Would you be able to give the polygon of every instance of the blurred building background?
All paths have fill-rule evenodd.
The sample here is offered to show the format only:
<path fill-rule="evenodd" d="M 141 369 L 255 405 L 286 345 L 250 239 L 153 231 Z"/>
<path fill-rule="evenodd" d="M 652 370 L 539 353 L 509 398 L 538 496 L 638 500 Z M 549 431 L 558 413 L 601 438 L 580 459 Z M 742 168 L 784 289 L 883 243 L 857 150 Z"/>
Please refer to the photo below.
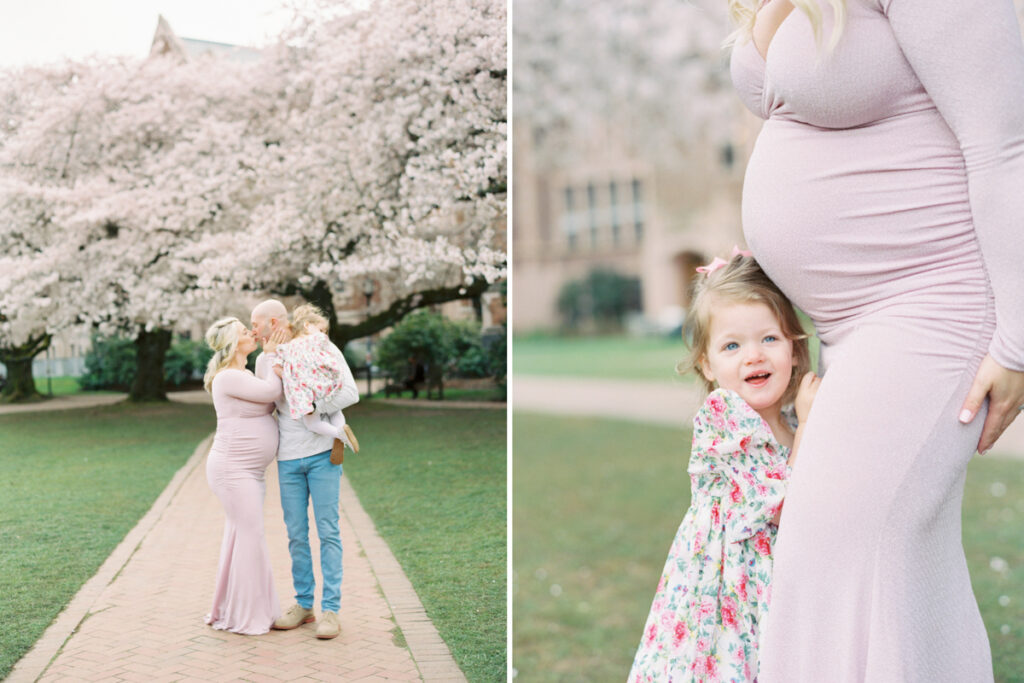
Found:
<path fill-rule="evenodd" d="M 635 332 L 675 330 L 685 316 L 695 267 L 744 243 L 740 217 L 741 192 L 745 166 L 762 123 L 733 94 L 722 40 L 732 30 L 723 0 L 655 0 L 597 4 L 574 0 L 515 0 L 515 70 L 513 122 L 513 174 L 514 332 L 563 331 L 574 326 L 559 297 L 595 270 L 616 272 L 639 291 L 621 322 Z M 589 317 L 585 297 L 575 317 Z M 1024 0 L 1015 0 L 1019 15 L 1024 17 Z"/>
<path fill-rule="evenodd" d="M 728 93 L 731 87 L 721 40 L 730 30 L 723 3 L 625 3 L 585 9 L 581 2 L 537 3 L 527 0 L 516 3 L 516 86 L 513 126 L 513 233 L 515 314 L 512 328 L 518 334 L 572 327 L 566 289 L 595 271 L 616 273 L 637 292 L 621 322 L 637 331 L 668 331 L 680 325 L 689 301 L 695 267 L 743 242 L 739 210 L 744 168 L 761 123 Z M 557 25 L 558 31 L 545 31 L 544 26 Z M 591 311 L 582 310 L 576 316 L 586 318 Z"/>

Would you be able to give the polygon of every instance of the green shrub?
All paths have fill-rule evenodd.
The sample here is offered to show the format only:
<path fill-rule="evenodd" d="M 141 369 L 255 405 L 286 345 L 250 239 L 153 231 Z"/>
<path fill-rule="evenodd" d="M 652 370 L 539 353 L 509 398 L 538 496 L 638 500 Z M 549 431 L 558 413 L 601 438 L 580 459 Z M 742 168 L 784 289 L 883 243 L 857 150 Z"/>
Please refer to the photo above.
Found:
<path fill-rule="evenodd" d="M 165 379 L 169 386 L 179 387 L 196 381 L 196 376 L 201 377 L 214 352 L 204 342 L 180 339 L 170 347 L 165 358 L 164 368 L 165 372 Z"/>
<path fill-rule="evenodd" d="M 91 348 L 85 359 L 85 373 L 79 379 L 80 386 L 86 390 L 113 389 L 127 391 L 135 377 L 136 369 L 136 349 L 133 341 L 119 337 L 107 337 L 93 334 Z"/>
<path fill-rule="evenodd" d="M 137 369 L 137 354 L 134 340 L 115 336 L 109 337 L 93 335 L 91 348 L 85 359 L 86 372 L 78 381 L 84 390 L 109 389 L 127 391 L 134 379 Z M 164 364 L 165 379 L 169 387 L 181 387 L 196 381 L 195 376 L 201 376 L 213 352 L 204 342 L 178 338 L 167 351 Z"/>
<path fill-rule="evenodd" d="M 453 356 L 454 350 L 453 334 L 450 322 L 440 314 L 425 309 L 416 311 L 402 319 L 377 346 L 376 361 L 383 368 L 395 379 L 408 377 L 409 359 L 414 357 L 424 366 L 436 364 L 446 366 Z"/>
<path fill-rule="evenodd" d="M 591 271 L 586 278 L 565 283 L 558 296 L 557 306 L 565 328 L 575 330 L 585 323 L 592 323 L 598 330 L 605 331 L 621 329 L 624 317 L 630 312 L 642 310 L 640 282 L 638 278 L 625 276 L 608 269 L 597 268 Z"/>
<path fill-rule="evenodd" d="M 419 310 L 405 317 L 377 346 L 375 361 L 397 381 L 409 376 L 409 359 L 414 357 L 425 366 L 439 364 L 445 368 L 447 376 L 474 378 L 494 377 L 499 383 L 503 382 L 506 374 L 506 330 L 503 325 L 499 334 L 492 329 L 486 336 L 481 336 L 481 326 L 477 320 L 451 321 L 440 314 L 427 310 Z"/>

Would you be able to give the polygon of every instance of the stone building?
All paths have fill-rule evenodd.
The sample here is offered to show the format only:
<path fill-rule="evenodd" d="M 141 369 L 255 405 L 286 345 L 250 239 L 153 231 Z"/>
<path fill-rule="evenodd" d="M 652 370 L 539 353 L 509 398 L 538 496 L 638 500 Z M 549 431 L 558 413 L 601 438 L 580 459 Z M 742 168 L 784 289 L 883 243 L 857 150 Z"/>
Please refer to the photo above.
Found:
<path fill-rule="evenodd" d="M 640 280 L 643 317 L 656 327 L 671 327 L 680 321 L 688 302 L 695 267 L 743 242 L 740 220 L 740 202 L 744 164 L 761 123 L 754 117 L 738 110 L 743 106 L 737 102 L 735 134 L 728 145 L 697 144 L 682 162 L 669 167 L 632 156 L 613 129 L 594 137 L 567 163 L 547 163 L 526 121 L 514 120 L 513 153 L 513 330 L 518 333 L 559 327 L 557 299 L 563 285 L 583 278 L 594 268 L 605 268 Z"/>

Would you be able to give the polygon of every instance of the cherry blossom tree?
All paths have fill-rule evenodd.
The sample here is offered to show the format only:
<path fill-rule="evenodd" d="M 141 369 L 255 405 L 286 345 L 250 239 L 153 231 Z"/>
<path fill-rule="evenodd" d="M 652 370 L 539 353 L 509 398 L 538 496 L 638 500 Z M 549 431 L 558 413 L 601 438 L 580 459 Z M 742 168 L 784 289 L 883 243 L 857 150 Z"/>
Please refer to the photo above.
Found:
<path fill-rule="evenodd" d="M 504 4 L 496 0 L 383 0 L 362 6 L 323 2 L 316 14 L 301 18 L 274 55 L 272 81 L 279 83 L 286 113 L 275 121 L 274 143 L 280 157 L 261 169 L 261 193 L 272 200 L 257 207 L 240 250 L 224 250 L 224 236 L 214 234 L 195 247 L 207 272 L 199 277 L 282 294 L 298 293 L 330 312 L 332 337 L 340 344 L 390 326 L 413 308 L 480 294 L 505 272 L 506 131 L 506 20 Z M 378 284 L 374 314 L 358 325 L 338 325 L 333 298 L 341 285 L 368 279 Z"/>
<path fill-rule="evenodd" d="M 728 142 L 737 110 L 722 42 L 731 31 L 724 0 L 514 0 L 515 113 L 541 154 L 551 161 L 574 156 L 590 140 L 612 129 L 631 153 L 668 165 L 683 163 L 687 149 L 696 144 Z"/>
<path fill-rule="evenodd" d="M 211 320 L 231 307 L 239 290 L 301 294 L 331 313 L 332 335 L 340 343 L 388 326 L 411 308 L 477 294 L 504 273 L 505 131 L 505 9 L 497 2 L 381 0 L 359 8 L 329 2 L 297 20 L 278 46 L 258 62 L 242 63 L 212 58 L 188 61 L 162 54 L 144 61 L 120 60 L 75 64 L 23 78 L 48 85 L 5 94 L 5 124 L 0 141 L 0 247 L 0 348 L 17 347 L 21 356 L 41 347 L 32 341 L 79 323 L 135 336 L 140 364 L 131 397 L 141 400 L 163 397 L 162 361 L 174 325 Z M 338 326 L 332 299 L 342 284 L 370 277 L 378 284 L 378 311 L 360 326 Z"/>
<path fill-rule="evenodd" d="M 20 287 L 12 287 L 6 306 L 28 312 L 30 301 L 26 299 L 41 267 L 57 273 L 56 310 L 44 318 L 47 329 L 59 329 L 74 323 L 92 324 L 104 331 L 118 330 L 137 338 L 139 365 L 133 399 L 162 398 L 162 358 L 170 342 L 170 327 L 210 312 L 197 298 L 186 295 L 194 290 L 194 280 L 177 252 L 206 232 L 230 230 L 245 220 L 253 202 L 245 190 L 252 187 L 251 176 L 265 150 L 260 139 L 245 135 L 247 123 L 238 104 L 250 96 L 244 66 L 211 59 L 189 64 L 154 58 L 143 62 L 116 61 L 90 64 L 67 87 L 35 102 L 19 132 L 4 144 L 3 166 L 24 182 L 7 186 L 8 206 L 24 205 L 33 194 L 44 194 L 50 222 L 59 228 L 22 263 Z"/>

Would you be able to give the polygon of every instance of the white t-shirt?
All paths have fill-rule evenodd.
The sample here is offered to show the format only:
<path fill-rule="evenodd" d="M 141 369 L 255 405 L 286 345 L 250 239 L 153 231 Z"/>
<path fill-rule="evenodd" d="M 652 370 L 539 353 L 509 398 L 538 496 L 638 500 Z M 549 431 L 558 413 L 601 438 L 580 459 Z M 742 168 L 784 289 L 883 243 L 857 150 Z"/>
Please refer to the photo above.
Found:
<path fill-rule="evenodd" d="M 304 458 L 331 450 L 334 441 L 329 437 L 317 434 L 308 430 L 301 419 L 292 419 L 289 414 L 288 404 L 283 394 L 276 403 L 277 409 L 276 414 L 279 431 L 279 441 L 277 459 L 281 461 Z M 359 402 L 359 395 L 352 373 L 340 350 L 343 387 L 331 404 L 340 410 Z M 263 365 L 272 363 L 273 355 L 262 353 L 256 359 L 256 373 L 259 377 Z"/>

